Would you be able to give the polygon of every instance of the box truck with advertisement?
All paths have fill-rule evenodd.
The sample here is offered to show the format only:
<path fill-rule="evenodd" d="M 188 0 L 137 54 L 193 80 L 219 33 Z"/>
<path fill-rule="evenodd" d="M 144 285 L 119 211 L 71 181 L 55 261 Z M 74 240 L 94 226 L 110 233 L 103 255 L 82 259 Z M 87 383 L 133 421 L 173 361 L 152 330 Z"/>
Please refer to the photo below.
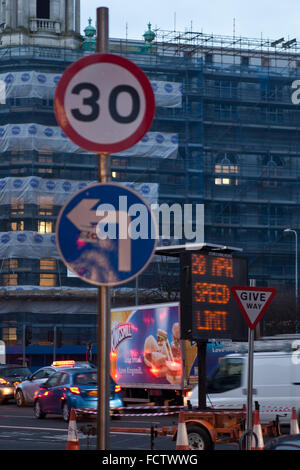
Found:
<path fill-rule="evenodd" d="M 178 301 L 173 303 L 155 304 L 121 308 L 112 308 L 111 313 L 111 375 L 122 388 L 124 402 L 128 404 L 146 403 L 151 402 L 157 405 L 176 405 L 183 404 L 183 400 L 187 391 L 192 389 L 198 381 L 197 345 L 189 341 L 180 339 L 179 311 L 180 305 Z M 226 348 L 212 342 L 207 345 L 207 369 L 208 373 L 217 363 L 219 358 L 226 354 Z"/>

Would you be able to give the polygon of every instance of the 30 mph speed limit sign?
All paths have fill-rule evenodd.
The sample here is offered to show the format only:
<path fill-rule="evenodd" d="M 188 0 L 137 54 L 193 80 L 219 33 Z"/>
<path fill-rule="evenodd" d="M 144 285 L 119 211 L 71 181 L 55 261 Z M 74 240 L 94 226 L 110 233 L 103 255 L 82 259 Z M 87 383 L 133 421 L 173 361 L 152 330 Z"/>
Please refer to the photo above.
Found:
<path fill-rule="evenodd" d="M 155 101 L 152 86 L 143 71 L 132 62 L 118 55 L 97 53 L 80 59 L 71 65 L 63 74 L 57 86 L 54 103 L 56 118 L 64 133 L 76 144 L 86 150 L 97 153 L 117 153 L 134 145 L 143 137 L 150 127 L 153 120 L 155 108 Z"/>

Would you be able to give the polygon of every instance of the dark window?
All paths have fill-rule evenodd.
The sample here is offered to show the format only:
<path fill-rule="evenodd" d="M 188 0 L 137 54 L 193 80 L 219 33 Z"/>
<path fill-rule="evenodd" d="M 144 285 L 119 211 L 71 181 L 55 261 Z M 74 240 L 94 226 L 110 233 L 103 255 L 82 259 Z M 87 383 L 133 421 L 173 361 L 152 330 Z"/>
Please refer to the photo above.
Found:
<path fill-rule="evenodd" d="M 44 19 L 50 19 L 50 0 L 37 0 L 37 18 Z"/>
<path fill-rule="evenodd" d="M 227 359 L 223 359 L 219 365 L 211 375 L 208 380 L 207 387 L 207 393 L 221 393 L 240 387 L 242 377 L 244 361 L 239 358 L 229 358 Z"/>

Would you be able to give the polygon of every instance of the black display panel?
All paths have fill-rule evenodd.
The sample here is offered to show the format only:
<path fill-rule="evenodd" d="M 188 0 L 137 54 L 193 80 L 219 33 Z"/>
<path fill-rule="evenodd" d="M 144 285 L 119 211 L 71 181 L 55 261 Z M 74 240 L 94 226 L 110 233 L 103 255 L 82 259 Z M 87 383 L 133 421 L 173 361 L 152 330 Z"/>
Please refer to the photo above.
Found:
<path fill-rule="evenodd" d="M 231 339 L 235 341 L 247 341 L 248 331 L 246 323 L 230 290 L 230 286 L 248 286 L 248 266 L 247 259 L 239 256 L 212 252 L 205 253 L 197 252 L 184 252 L 180 258 L 180 278 L 181 300 L 180 314 L 181 334 L 182 339 L 198 340 L 221 339 Z"/>

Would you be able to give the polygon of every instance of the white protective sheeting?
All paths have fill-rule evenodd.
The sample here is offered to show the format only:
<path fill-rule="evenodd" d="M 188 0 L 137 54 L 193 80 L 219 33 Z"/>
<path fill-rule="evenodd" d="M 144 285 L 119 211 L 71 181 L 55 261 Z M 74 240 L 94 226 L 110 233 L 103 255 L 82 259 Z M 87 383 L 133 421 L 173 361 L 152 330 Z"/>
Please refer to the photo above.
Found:
<path fill-rule="evenodd" d="M 43 258 L 52 258 L 59 259 L 60 257 L 56 247 L 55 234 L 42 234 L 30 231 L 17 231 L 13 232 L 0 232 L 0 259 L 15 258 L 40 259 Z"/>
<path fill-rule="evenodd" d="M 45 73 L 30 70 L 30 71 L 11 72 L 3 74 L 0 74 L 0 81 L 4 82 L 6 90 L 6 98 L 30 98 L 53 99 L 57 84 L 61 77 L 61 74 Z M 177 108 L 182 107 L 182 84 L 178 82 L 156 81 L 151 82 L 155 97 L 156 107 L 166 107 Z"/>
<path fill-rule="evenodd" d="M 35 176 L 19 178 L 9 177 L 0 179 L 0 205 L 6 205 L 22 203 L 23 204 L 34 204 L 42 206 L 49 205 L 53 205 L 60 206 L 64 205 L 69 198 L 78 191 L 88 185 L 97 183 L 97 181 L 91 181 L 87 182 L 83 181 L 55 179 L 47 179 Z M 155 183 L 122 183 L 121 184 L 132 189 L 142 196 L 149 205 L 158 203 L 159 184 Z"/>
<path fill-rule="evenodd" d="M 13 151 L 21 152 L 35 150 L 42 153 L 88 153 L 70 141 L 58 126 L 45 126 L 33 123 L 27 124 L 9 124 L 0 127 L 0 152 Z M 176 158 L 178 149 L 178 135 L 172 133 L 148 132 L 136 145 L 115 155 L 121 156 L 142 157 L 171 158 Z"/>

